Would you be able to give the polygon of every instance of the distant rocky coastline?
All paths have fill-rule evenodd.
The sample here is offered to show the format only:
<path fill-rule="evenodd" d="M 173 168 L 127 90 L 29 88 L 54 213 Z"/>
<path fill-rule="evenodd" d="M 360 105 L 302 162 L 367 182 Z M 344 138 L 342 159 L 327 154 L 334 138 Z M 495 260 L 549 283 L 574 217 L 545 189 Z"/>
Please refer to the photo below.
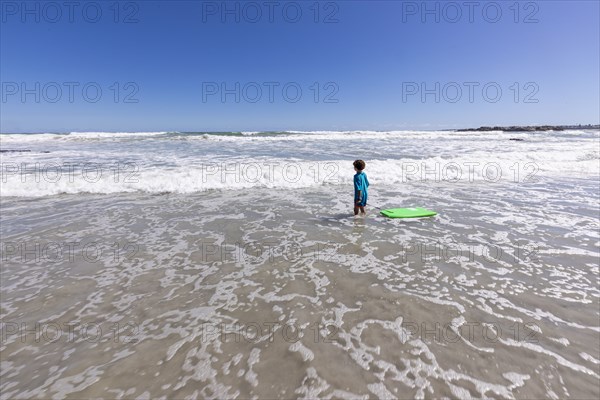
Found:
<path fill-rule="evenodd" d="M 459 129 L 456 131 L 461 132 L 480 132 L 493 131 L 516 132 L 520 132 L 551 131 L 561 131 L 575 129 L 600 129 L 600 125 L 593 125 L 590 124 L 586 125 L 560 125 L 556 126 L 552 125 L 534 126 L 517 126 L 499 127 L 501 126 L 489 127 L 485 126 L 477 128 Z"/>
<path fill-rule="evenodd" d="M 4 149 L 0 149 L 0 153 L 20 153 L 31 152 L 31 150 L 20 150 Z M 48 151 L 40 151 L 40 153 L 51 153 Z"/>
<path fill-rule="evenodd" d="M 29 152 L 32 150 L 13 150 L 7 149 L 9 150 L 0 149 L 0 153 L 16 153 Z"/>

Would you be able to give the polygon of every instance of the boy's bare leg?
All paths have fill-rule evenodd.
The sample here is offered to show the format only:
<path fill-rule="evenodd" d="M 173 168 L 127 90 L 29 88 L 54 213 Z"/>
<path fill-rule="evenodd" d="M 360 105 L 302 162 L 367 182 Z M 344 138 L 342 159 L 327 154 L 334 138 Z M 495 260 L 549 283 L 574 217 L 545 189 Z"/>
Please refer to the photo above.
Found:
<path fill-rule="evenodd" d="M 354 215 L 358 215 L 359 211 L 359 206 L 356 206 L 355 204 L 354 209 Z"/>
<path fill-rule="evenodd" d="M 360 208 L 360 212 L 363 214 L 365 214 L 365 210 L 363 206 L 358 207 Z"/>

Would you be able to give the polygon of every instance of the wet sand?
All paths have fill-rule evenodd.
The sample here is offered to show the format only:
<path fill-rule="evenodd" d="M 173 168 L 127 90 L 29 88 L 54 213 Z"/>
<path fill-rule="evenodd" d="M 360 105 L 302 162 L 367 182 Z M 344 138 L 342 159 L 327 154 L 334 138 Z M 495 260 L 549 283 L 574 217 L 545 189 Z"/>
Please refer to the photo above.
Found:
<path fill-rule="evenodd" d="M 138 194 L 59 196 L 33 199 L 2 199 L 1 346 L 2 377 L 0 387 L 3 398 L 464 398 L 597 398 L 600 394 L 598 250 L 600 244 L 596 179 L 561 181 L 543 179 L 536 183 L 418 183 L 373 187 L 369 197 L 379 206 L 426 206 L 439 212 L 438 217 L 412 220 L 383 219 L 372 206 L 365 217 L 351 217 L 351 193 L 342 186 L 326 186 L 308 189 L 235 191 L 160 195 Z"/>

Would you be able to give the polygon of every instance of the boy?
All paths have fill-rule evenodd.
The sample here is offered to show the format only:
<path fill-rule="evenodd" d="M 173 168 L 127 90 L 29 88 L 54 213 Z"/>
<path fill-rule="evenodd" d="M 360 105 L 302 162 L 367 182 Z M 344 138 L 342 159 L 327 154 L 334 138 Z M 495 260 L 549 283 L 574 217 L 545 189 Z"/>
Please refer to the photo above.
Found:
<path fill-rule="evenodd" d="M 366 214 L 364 208 L 367 204 L 369 183 L 366 175 L 363 171 L 366 165 L 363 160 L 357 160 L 353 162 L 355 172 L 357 172 L 354 176 L 354 215 L 358 215 L 359 209 L 362 214 Z"/>

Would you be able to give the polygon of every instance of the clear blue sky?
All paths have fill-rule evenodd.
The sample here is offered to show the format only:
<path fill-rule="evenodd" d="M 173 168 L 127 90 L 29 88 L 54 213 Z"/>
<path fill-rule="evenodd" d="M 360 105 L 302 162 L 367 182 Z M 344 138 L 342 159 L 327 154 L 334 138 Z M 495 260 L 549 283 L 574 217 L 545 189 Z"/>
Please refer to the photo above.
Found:
<path fill-rule="evenodd" d="M 112 131 L 196 131 L 263 130 L 430 129 L 515 124 L 599 123 L 600 13 L 599 1 L 477 2 L 425 2 L 431 13 L 423 13 L 423 2 L 391 1 L 202 2 L 198 1 L 82 1 L 72 9 L 63 2 L 1 1 L 0 76 L 2 83 L 1 132 Z M 99 86 L 103 95 L 96 103 L 92 101 Z M 222 102 L 222 84 L 231 91 Z M 297 88 L 302 89 L 302 98 L 293 103 Z M 421 98 L 422 83 L 430 92 Z"/>

